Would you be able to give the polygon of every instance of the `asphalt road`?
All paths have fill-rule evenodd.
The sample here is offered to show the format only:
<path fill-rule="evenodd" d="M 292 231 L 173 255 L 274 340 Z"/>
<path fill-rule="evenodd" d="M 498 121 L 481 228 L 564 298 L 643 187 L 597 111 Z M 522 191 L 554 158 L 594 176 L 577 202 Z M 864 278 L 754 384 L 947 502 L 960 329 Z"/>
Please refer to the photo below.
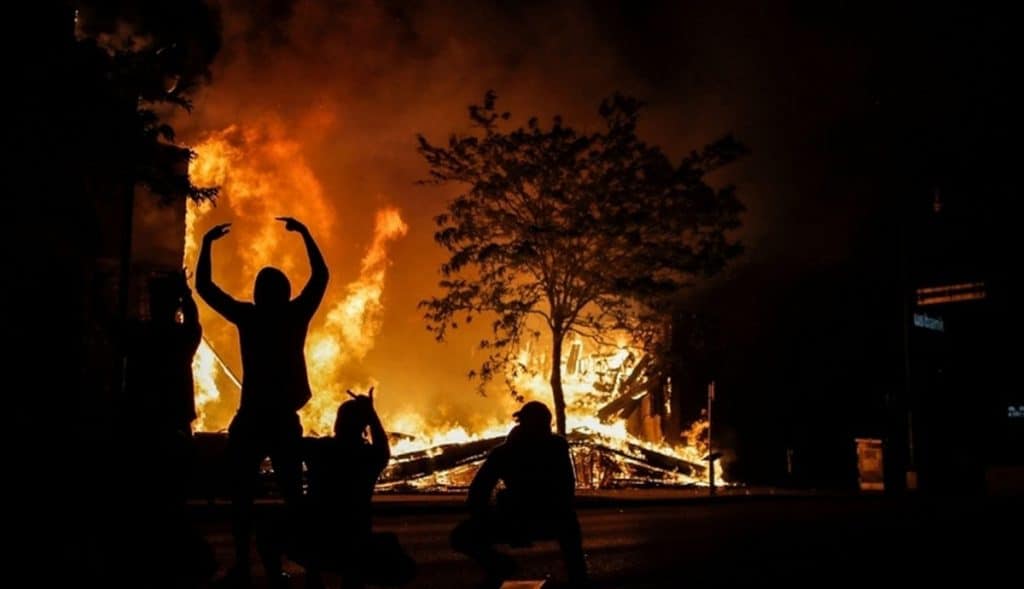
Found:
<path fill-rule="evenodd" d="M 922 586 L 926 584 L 980 586 L 1020 586 L 1024 538 L 1020 499 L 964 499 L 896 500 L 880 497 L 820 497 L 750 498 L 734 497 L 712 502 L 698 500 L 633 502 L 615 506 L 593 506 L 579 510 L 594 587 L 611 588 L 774 586 L 803 587 L 848 586 Z M 479 578 L 476 568 L 448 548 L 448 534 L 460 516 L 451 505 L 406 507 L 398 503 L 379 507 L 375 528 L 396 533 L 418 564 L 418 575 L 411 588 L 471 588 Z M 521 565 L 520 579 L 564 578 L 556 544 L 546 543 L 512 552 Z M 227 523 L 218 517 L 204 517 L 201 527 L 215 547 L 220 562 L 228 565 L 232 559 Z M 301 569 L 292 566 L 294 587 L 301 587 Z"/>

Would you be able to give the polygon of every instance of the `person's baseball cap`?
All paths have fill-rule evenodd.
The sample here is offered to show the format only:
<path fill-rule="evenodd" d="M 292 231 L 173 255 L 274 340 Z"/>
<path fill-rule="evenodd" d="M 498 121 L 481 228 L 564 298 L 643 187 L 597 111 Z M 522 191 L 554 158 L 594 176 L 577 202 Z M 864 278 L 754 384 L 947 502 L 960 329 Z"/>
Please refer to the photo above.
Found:
<path fill-rule="evenodd" d="M 520 423 L 528 423 L 550 425 L 552 418 L 552 414 L 545 404 L 538 401 L 531 401 L 526 403 L 517 411 L 512 416 Z"/>

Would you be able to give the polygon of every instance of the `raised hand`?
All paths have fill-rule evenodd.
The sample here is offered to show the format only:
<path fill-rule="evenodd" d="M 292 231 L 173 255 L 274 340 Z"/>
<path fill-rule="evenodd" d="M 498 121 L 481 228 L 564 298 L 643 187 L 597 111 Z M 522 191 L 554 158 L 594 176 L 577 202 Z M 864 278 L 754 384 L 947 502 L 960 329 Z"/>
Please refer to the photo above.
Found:
<path fill-rule="evenodd" d="M 223 237 L 229 233 L 231 224 L 229 223 L 225 223 L 214 226 L 204 236 L 204 240 L 209 241 L 215 241 Z"/>
<path fill-rule="evenodd" d="M 303 223 L 292 217 L 282 216 L 280 217 L 276 217 L 276 219 L 285 223 L 285 230 L 303 233 L 308 232 L 308 229 Z"/>
<path fill-rule="evenodd" d="M 371 407 L 373 406 L 373 393 L 375 387 L 371 387 L 366 395 L 357 394 L 349 390 L 346 391 L 348 395 L 352 397 L 354 400 L 366 403 Z"/>

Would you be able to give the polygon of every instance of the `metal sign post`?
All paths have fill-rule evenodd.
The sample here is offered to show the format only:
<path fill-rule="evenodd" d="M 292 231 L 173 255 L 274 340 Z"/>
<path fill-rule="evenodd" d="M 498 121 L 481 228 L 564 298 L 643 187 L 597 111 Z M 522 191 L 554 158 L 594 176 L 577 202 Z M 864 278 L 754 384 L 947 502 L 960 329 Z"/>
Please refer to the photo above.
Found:
<path fill-rule="evenodd" d="M 708 421 L 707 436 L 708 457 L 709 467 L 709 495 L 715 495 L 716 488 L 715 477 L 715 462 L 716 456 L 713 451 L 712 442 L 712 409 L 715 392 L 715 384 L 713 380 L 708 384 L 707 403 L 707 417 Z"/>

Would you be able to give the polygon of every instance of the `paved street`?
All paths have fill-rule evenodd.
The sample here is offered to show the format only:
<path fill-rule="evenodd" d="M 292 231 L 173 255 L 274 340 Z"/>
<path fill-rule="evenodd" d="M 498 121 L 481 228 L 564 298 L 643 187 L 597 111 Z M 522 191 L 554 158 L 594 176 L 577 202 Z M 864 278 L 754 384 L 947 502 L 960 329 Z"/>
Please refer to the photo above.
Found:
<path fill-rule="evenodd" d="M 896 500 L 880 497 L 726 497 L 710 502 L 702 499 L 640 494 L 631 501 L 608 498 L 586 502 L 580 513 L 593 578 L 597 587 L 634 588 L 696 586 L 919 586 L 924 583 L 960 581 L 973 585 L 1015 586 L 1019 581 L 1023 531 L 1019 500 Z M 447 498 L 414 501 L 386 498 L 378 504 L 377 529 L 395 532 L 420 566 L 413 587 L 468 588 L 479 578 L 470 563 L 448 549 L 446 537 L 459 517 L 457 501 Z M 513 552 L 523 568 L 518 578 L 563 577 L 556 546 L 552 543 Z M 206 510 L 201 517 L 203 529 L 214 544 L 222 564 L 230 562 L 230 537 L 221 510 Z"/>

